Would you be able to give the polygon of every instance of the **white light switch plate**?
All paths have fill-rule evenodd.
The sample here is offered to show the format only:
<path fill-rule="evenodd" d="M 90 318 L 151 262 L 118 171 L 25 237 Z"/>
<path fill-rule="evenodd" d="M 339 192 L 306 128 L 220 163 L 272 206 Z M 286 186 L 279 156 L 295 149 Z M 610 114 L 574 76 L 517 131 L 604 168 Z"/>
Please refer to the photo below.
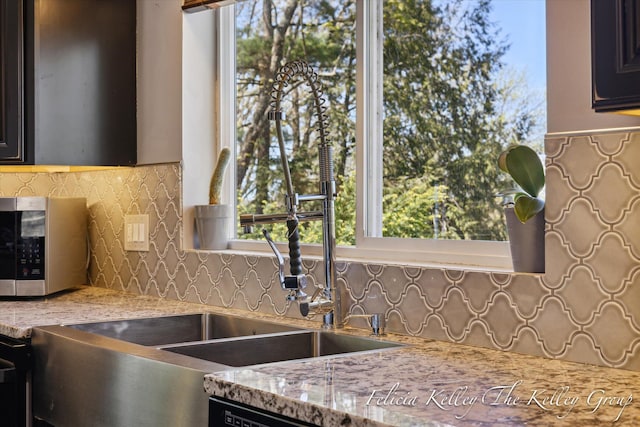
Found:
<path fill-rule="evenodd" d="M 149 219 L 148 214 L 141 214 L 137 215 L 125 215 L 125 227 L 124 231 L 125 235 L 124 249 L 127 251 L 149 251 Z"/>

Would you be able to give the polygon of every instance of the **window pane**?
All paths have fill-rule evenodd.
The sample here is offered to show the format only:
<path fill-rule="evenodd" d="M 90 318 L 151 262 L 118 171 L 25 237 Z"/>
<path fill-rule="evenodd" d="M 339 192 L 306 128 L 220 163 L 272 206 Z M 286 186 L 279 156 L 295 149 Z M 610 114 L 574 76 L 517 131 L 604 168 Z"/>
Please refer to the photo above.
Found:
<path fill-rule="evenodd" d="M 506 239 L 501 201 L 495 194 L 512 184 L 497 169 L 496 160 L 499 152 L 512 141 L 525 142 L 541 152 L 545 126 L 544 74 L 532 76 L 515 54 L 524 53 L 544 69 L 544 0 L 383 0 L 384 39 L 383 164 L 383 236 L 392 237 L 500 240 Z M 314 1 L 294 0 L 261 1 L 249 0 L 236 3 L 237 75 L 237 189 L 239 213 L 284 212 L 283 176 L 274 125 L 267 120 L 273 78 L 277 69 L 289 60 L 304 59 L 317 71 L 325 87 L 337 180 L 336 227 L 338 244 L 355 244 L 355 0 Z M 317 193 L 317 141 L 308 88 L 300 81 L 288 88 L 283 99 L 284 133 L 296 193 L 302 194 Z M 301 236 L 304 242 L 321 242 L 320 222 L 302 224 Z M 284 226 L 273 226 L 275 239 L 285 241 Z M 239 234 L 242 238 L 263 238 L 258 232 L 248 235 Z M 520 35 L 534 35 L 522 46 Z M 302 210 L 315 210 L 319 207 L 306 203 Z M 509 25 L 517 21 L 519 32 Z M 262 9 L 265 4 L 272 8 L 266 13 Z"/>
<path fill-rule="evenodd" d="M 239 213 L 268 213 L 285 212 L 283 174 L 274 123 L 267 120 L 271 99 L 271 87 L 276 71 L 288 61 L 304 60 L 317 72 L 323 85 L 329 119 L 329 134 L 334 150 L 334 165 L 338 196 L 336 203 L 336 231 L 338 244 L 353 244 L 355 224 L 354 156 L 355 134 L 355 1 L 336 0 L 332 1 L 276 0 L 269 2 L 261 0 L 248 0 L 236 3 L 237 95 L 237 188 Z M 285 90 L 282 103 L 284 138 L 295 192 L 302 195 L 318 193 L 318 136 L 315 130 L 316 120 L 312 113 L 312 99 L 308 86 L 299 78 Z M 300 235 L 303 243 L 322 242 L 321 222 L 310 223 L 301 223 Z M 285 225 L 268 226 L 276 240 L 285 241 Z M 318 205 L 306 201 L 300 209 L 307 211 L 321 209 Z M 238 234 L 242 238 L 263 239 L 260 233 L 243 234 L 241 229 Z M 264 5 L 270 5 L 270 10 L 263 10 Z"/>
<path fill-rule="evenodd" d="M 384 0 L 383 155 L 384 159 L 383 236 L 389 237 L 444 239 L 505 240 L 506 234 L 499 192 L 512 185 L 497 167 L 498 154 L 508 145 L 516 141 L 530 145 L 541 152 L 545 123 L 544 75 L 531 76 L 514 58 L 513 52 L 529 54 L 531 63 L 545 63 L 544 0 L 438 0 L 433 2 L 417 0 Z M 523 20 L 531 24 L 526 35 L 533 36 L 523 42 L 522 35 L 503 27 L 510 19 L 524 29 Z"/>

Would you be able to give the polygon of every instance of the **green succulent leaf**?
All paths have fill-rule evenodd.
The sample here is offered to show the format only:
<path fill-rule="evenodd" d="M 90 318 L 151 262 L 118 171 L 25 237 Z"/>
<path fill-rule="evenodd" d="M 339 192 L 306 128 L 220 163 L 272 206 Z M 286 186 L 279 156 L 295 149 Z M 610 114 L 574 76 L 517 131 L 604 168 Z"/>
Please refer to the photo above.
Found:
<path fill-rule="evenodd" d="M 529 196 L 528 194 L 522 193 L 518 193 L 514 198 L 515 203 L 514 207 L 514 211 L 518 219 L 523 223 L 524 223 L 544 209 L 545 203 L 543 200 Z"/>
<path fill-rule="evenodd" d="M 541 161 L 536 152 L 527 146 L 522 145 L 510 146 L 506 151 L 502 153 L 498 160 L 499 167 L 504 171 L 511 175 L 515 182 L 529 195 L 533 198 L 537 198 L 545 184 L 544 169 Z"/>
<path fill-rule="evenodd" d="M 514 148 L 518 146 L 516 145 L 511 145 L 500 154 L 498 160 L 498 165 L 501 170 L 506 173 L 509 174 L 509 172 L 507 168 L 507 164 L 506 160 L 508 153 Z"/>

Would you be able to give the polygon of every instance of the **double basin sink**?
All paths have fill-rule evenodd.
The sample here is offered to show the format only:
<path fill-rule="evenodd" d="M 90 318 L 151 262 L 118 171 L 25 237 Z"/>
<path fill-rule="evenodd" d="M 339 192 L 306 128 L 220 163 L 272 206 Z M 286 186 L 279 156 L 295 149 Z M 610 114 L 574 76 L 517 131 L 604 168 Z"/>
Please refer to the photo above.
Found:
<path fill-rule="evenodd" d="M 158 348 L 167 351 L 231 367 L 240 367 L 295 360 L 376 351 L 398 347 L 402 344 L 372 338 L 341 334 L 330 331 L 305 329 L 258 319 L 247 318 L 211 313 L 193 314 L 68 325 L 69 327 L 91 333 L 131 343 Z"/>
<path fill-rule="evenodd" d="M 348 355 L 389 350 L 403 345 L 376 338 L 322 330 L 300 328 L 259 319 L 211 313 L 194 314 L 65 325 L 54 325 L 34 328 L 32 338 L 34 352 L 33 397 L 34 416 L 55 426 L 99 425 L 105 427 L 120 427 L 124 425 L 143 427 L 207 426 L 209 398 L 203 387 L 204 375 L 212 372 L 233 370 L 259 366 L 275 366 L 285 374 L 289 363 L 294 361 L 328 359 Z M 310 365 L 308 369 L 320 369 Z"/>

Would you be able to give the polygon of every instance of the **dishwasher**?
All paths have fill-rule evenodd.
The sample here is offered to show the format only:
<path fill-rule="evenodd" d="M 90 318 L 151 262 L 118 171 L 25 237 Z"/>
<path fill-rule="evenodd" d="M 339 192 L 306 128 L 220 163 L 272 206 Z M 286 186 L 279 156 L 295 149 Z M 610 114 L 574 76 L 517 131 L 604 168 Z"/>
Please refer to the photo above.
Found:
<path fill-rule="evenodd" d="M 31 352 L 29 343 L 0 335 L 0 416 L 2 426 L 15 427 L 32 426 L 31 416 L 30 395 Z"/>
<path fill-rule="evenodd" d="M 213 396 L 209 400 L 209 427 L 220 427 L 224 426 L 241 427 L 317 427 L 316 425 L 294 419 L 229 400 Z"/>

